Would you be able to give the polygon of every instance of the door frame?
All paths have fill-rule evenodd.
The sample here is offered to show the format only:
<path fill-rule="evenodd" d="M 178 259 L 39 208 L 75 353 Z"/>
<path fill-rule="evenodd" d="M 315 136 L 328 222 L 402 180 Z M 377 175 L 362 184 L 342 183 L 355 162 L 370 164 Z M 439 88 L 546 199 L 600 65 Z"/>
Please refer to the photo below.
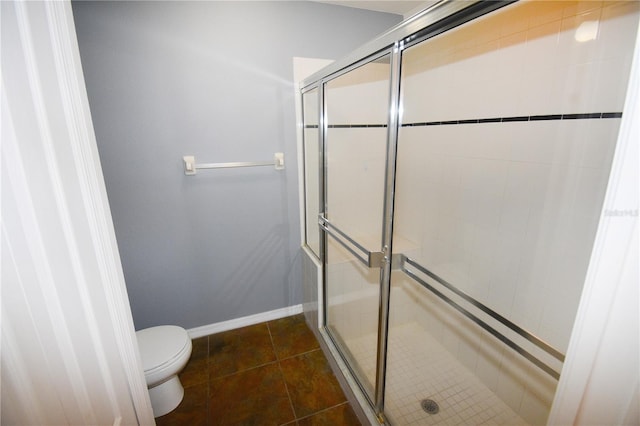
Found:
<path fill-rule="evenodd" d="M 2 352 L 3 396 L 10 396 L 2 419 L 19 423 L 155 424 L 144 376 L 96 143 L 82 70 L 70 1 L 54 2 L 8 2 L 2 4 L 3 47 L 12 46 L 3 52 L 2 71 L 2 128 L 3 204 L 3 276 L 2 313 Z M 11 76 L 26 76 L 16 81 L 6 81 Z"/>

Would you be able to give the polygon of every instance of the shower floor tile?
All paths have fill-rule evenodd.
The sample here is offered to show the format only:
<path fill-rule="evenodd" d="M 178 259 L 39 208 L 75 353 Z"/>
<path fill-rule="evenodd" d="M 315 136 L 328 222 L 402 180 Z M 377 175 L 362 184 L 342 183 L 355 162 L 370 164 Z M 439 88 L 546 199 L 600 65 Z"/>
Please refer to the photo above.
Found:
<path fill-rule="evenodd" d="M 385 402 L 386 412 L 394 425 L 525 425 L 528 424 L 461 364 L 439 343 L 427 332 L 415 322 L 392 327 L 389 338 L 388 370 L 387 389 Z M 376 336 L 365 336 L 347 342 L 355 357 L 367 357 L 376 352 Z M 421 401 L 428 398 L 436 401 L 440 411 L 436 414 L 428 414 L 422 409 Z M 374 377 L 375 371 L 364 371 L 366 377 Z"/>

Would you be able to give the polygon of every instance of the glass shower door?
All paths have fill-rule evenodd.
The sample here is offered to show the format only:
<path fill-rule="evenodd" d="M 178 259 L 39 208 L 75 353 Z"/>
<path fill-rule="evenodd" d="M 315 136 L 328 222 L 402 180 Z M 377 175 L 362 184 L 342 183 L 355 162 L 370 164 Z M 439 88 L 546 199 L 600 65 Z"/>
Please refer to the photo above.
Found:
<path fill-rule="evenodd" d="M 320 179 L 321 175 L 320 170 L 321 164 L 320 164 L 319 117 L 318 106 L 319 108 L 319 90 L 317 87 L 302 94 L 303 121 L 304 182 L 305 230 L 305 243 L 316 256 L 320 259 L 320 234 L 317 219 L 318 215 L 321 211 L 319 207 L 320 199 Z"/>
<path fill-rule="evenodd" d="M 405 49 L 402 56 L 401 97 L 403 115 L 398 137 L 393 249 L 397 261 L 392 275 L 385 412 L 393 424 L 545 424 L 557 385 L 583 285 L 600 214 L 621 117 L 637 27 L 638 2 L 534 2 L 520 2 Z"/>
<path fill-rule="evenodd" d="M 325 206 L 319 222 L 325 234 L 325 253 L 324 260 L 326 329 L 367 396 L 373 401 L 376 376 L 376 363 L 380 285 L 379 252 L 381 248 L 382 223 L 386 156 L 390 66 L 389 54 L 369 61 L 329 81 L 325 86 L 326 123 L 325 152 Z"/>

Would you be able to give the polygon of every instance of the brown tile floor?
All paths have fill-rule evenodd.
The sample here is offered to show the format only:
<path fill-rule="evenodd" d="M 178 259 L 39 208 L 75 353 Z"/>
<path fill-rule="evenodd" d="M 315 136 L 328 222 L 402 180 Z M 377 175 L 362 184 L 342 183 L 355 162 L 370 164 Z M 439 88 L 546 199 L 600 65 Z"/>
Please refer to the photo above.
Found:
<path fill-rule="evenodd" d="M 360 425 L 358 420 L 330 368 L 314 336 L 305 323 L 303 314 L 194 339 L 191 359 L 180 376 L 185 392 L 183 402 L 172 412 L 156 419 L 158 426 L 173 425 L 206 426 L 258 425 L 317 426 Z"/>

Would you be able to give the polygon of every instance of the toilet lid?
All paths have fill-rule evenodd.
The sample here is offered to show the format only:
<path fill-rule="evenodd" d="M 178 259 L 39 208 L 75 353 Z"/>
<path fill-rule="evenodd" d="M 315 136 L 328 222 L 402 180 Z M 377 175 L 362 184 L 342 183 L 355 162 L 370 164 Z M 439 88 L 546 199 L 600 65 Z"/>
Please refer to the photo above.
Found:
<path fill-rule="evenodd" d="M 176 357 L 184 348 L 188 344 L 189 337 L 185 329 L 177 326 L 168 325 L 164 326 L 158 326 L 145 329 L 136 332 L 143 368 L 144 371 L 148 371 L 158 367 Z"/>

